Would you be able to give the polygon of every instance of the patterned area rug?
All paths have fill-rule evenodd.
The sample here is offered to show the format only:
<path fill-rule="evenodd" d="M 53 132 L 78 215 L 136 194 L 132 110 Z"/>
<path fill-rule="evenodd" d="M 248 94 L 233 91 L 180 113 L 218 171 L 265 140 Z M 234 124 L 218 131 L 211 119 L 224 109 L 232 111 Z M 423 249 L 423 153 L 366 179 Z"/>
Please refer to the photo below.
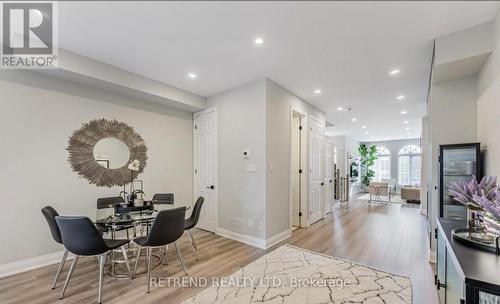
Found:
<path fill-rule="evenodd" d="M 328 303 L 343 304 L 352 303 L 381 304 L 396 304 L 403 303 L 408 304 L 412 302 L 412 288 L 410 279 L 381 271 L 347 261 L 316 253 L 288 245 L 284 245 L 249 264 L 229 277 L 225 278 L 183 303 L 229 303 L 233 304 L 248 303 L 310 303 Z"/>

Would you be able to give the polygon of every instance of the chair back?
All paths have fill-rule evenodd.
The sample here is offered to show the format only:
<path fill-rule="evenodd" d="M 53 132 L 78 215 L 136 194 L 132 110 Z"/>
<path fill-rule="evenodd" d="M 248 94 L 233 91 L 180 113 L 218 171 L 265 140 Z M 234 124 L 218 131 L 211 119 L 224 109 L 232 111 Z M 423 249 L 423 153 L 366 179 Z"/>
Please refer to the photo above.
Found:
<path fill-rule="evenodd" d="M 41 211 L 45 218 L 49 226 L 50 231 L 53 238 L 56 243 L 62 244 L 62 240 L 60 231 L 56 221 L 56 217 L 60 215 L 57 212 L 54 208 L 50 206 L 45 206 Z"/>
<path fill-rule="evenodd" d="M 201 212 L 201 210 L 204 200 L 204 198 L 200 196 L 195 203 L 190 219 L 190 223 L 192 227 L 195 227 L 197 224 L 198 223 Z"/>
<path fill-rule="evenodd" d="M 174 209 L 164 210 L 160 211 L 156 217 L 153 223 L 149 234 L 144 246 L 152 246 L 150 247 L 163 246 L 171 243 L 179 239 L 183 235 L 184 231 L 184 223 L 185 219 L 186 207 L 180 207 Z"/>
<path fill-rule="evenodd" d="M 114 197 L 97 198 L 97 209 L 113 208 L 117 205 L 122 204 L 125 202 L 123 198 L 124 197 L 118 196 Z"/>
<path fill-rule="evenodd" d="M 107 252 L 109 249 L 98 230 L 88 217 L 80 216 L 57 216 L 56 221 L 59 227 L 61 234 L 64 247 L 74 254 L 86 256 L 97 255 Z"/>
<path fill-rule="evenodd" d="M 152 202 L 155 204 L 174 204 L 174 194 L 172 193 L 158 193 L 153 195 Z"/>

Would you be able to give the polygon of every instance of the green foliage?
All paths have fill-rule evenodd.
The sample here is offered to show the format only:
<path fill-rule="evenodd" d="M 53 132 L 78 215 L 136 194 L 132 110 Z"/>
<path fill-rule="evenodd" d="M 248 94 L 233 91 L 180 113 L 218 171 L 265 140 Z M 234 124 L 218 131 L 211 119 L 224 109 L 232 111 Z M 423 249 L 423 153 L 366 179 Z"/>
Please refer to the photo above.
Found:
<path fill-rule="evenodd" d="M 358 149 L 360 156 L 361 177 L 361 181 L 363 185 L 368 186 L 372 180 L 375 174 L 373 170 L 374 163 L 377 158 L 377 150 L 375 145 L 368 147 L 364 144 L 361 144 Z"/>

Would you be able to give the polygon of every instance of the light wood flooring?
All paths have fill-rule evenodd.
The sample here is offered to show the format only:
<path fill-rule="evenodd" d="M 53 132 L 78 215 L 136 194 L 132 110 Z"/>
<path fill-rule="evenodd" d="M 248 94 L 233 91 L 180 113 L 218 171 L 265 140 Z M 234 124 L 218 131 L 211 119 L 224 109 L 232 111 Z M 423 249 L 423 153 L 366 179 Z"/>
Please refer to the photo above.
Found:
<path fill-rule="evenodd" d="M 355 202 L 338 204 L 333 212 L 324 219 L 307 228 L 296 229 L 290 239 L 284 242 L 306 249 L 363 264 L 385 271 L 410 277 L 413 285 L 413 304 L 438 304 L 433 278 L 432 266 L 427 261 L 428 236 L 426 221 L 417 208 L 395 204 L 391 206 L 368 204 L 364 200 Z M 96 303 L 98 276 L 96 258 L 81 258 L 74 273 L 64 300 L 58 299 L 70 262 L 66 266 L 56 289 L 51 291 L 51 284 L 58 265 L 53 265 L 5 278 L 0 279 L 0 304 L 27 303 Z M 219 277 L 229 275 L 275 248 L 263 250 L 206 232 L 198 230 L 193 233 L 199 248 L 199 262 L 193 258 L 187 236 L 183 236 L 180 243 L 190 276 L 195 277 Z M 152 288 L 151 294 L 146 293 L 146 275 L 142 274 L 132 280 L 114 278 L 108 275 L 104 277 L 103 303 L 178 303 L 202 290 L 198 288 Z M 155 268 L 152 276 L 183 276 L 183 271 L 172 247 L 169 253 L 169 266 Z"/>

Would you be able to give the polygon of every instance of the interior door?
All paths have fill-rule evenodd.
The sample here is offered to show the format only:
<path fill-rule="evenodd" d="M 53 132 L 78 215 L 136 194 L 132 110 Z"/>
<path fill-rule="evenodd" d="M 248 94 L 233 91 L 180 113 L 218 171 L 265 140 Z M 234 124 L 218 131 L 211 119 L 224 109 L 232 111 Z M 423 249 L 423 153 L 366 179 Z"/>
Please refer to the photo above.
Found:
<path fill-rule="evenodd" d="M 208 231 L 215 232 L 216 227 L 217 215 L 217 163 L 216 135 L 217 131 L 216 112 L 214 108 L 200 112 L 194 114 L 194 163 L 195 169 L 194 180 L 194 187 L 195 199 L 200 196 L 205 198 L 197 227 Z"/>
<path fill-rule="evenodd" d="M 323 152 L 324 136 L 324 124 L 314 118 L 310 118 L 309 125 L 310 129 L 309 140 L 309 144 L 310 148 L 309 153 L 309 167 L 310 171 L 309 190 L 309 224 L 312 224 L 323 218 L 323 200 L 324 196 L 323 191 L 324 187 L 323 174 L 323 161 L 324 156 Z"/>
<path fill-rule="evenodd" d="M 333 191 L 332 162 L 333 144 L 330 140 L 325 140 L 324 169 L 325 198 L 325 214 L 332 211 L 333 199 Z"/>

